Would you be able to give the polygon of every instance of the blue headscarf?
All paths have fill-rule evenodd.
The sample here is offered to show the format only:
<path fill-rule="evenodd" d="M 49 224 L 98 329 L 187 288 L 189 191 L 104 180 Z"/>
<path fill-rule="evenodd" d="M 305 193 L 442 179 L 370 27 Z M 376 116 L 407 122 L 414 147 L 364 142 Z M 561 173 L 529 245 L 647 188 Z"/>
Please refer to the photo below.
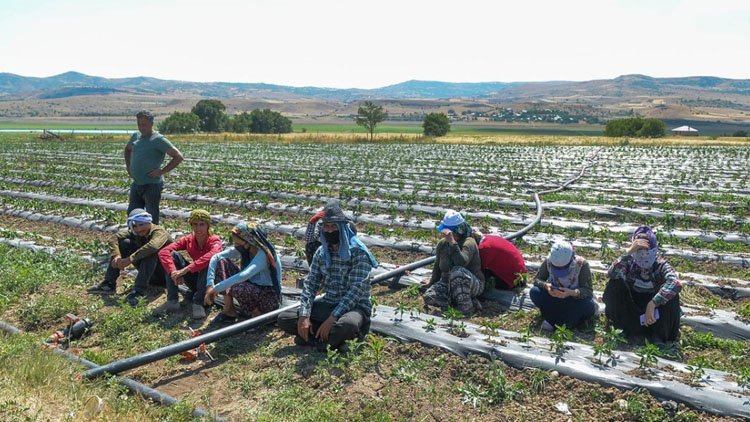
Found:
<path fill-rule="evenodd" d="M 349 261 L 351 258 L 351 249 L 357 248 L 362 250 L 367 253 L 371 264 L 373 268 L 378 268 L 378 263 L 374 257 L 368 249 L 357 237 L 346 222 L 337 222 L 338 229 L 339 233 L 340 245 L 338 249 L 339 258 L 345 261 Z M 320 230 L 319 240 L 321 244 L 321 252 L 325 267 L 327 268 L 331 265 L 332 260 L 329 248 L 323 230 Z M 344 245 L 348 245 L 348 247 L 344 247 Z"/>

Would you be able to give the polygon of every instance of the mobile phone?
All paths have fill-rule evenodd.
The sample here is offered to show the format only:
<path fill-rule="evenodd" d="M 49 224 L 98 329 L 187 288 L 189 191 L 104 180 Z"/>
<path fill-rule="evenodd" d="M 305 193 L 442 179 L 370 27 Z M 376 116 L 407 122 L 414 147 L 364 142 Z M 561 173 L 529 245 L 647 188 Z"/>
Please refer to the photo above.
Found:
<path fill-rule="evenodd" d="M 645 313 L 640 315 L 640 325 L 645 326 Z M 654 316 L 655 320 L 659 320 L 659 310 L 657 307 L 654 312 Z"/>

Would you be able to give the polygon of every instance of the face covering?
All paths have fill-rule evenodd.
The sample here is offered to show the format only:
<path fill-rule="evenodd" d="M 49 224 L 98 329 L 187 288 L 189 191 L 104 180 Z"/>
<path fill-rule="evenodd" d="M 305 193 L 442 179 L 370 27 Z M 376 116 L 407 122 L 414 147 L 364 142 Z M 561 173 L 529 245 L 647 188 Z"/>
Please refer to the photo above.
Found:
<path fill-rule="evenodd" d="M 651 268 L 655 262 L 658 255 L 658 248 L 653 248 L 648 250 L 641 249 L 633 253 L 633 257 L 635 262 L 637 266 L 644 270 Z"/>
<path fill-rule="evenodd" d="M 326 242 L 330 245 L 335 245 L 340 243 L 339 231 L 337 229 L 336 231 L 330 232 L 323 232 Z"/>

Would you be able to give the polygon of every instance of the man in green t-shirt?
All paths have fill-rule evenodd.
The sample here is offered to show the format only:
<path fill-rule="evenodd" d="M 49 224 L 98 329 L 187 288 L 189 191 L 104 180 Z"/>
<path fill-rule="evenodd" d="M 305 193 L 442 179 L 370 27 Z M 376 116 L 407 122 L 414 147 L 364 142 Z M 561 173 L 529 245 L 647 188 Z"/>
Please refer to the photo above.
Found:
<path fill-rule="evenodd" d="M 177 167 L 183 160 L 182 154 L 160 133 L 153 131 L 153 115 L 147 111 L 141 111 L 136 114 L 139 132 L 134 133 L 124 150 L 124 157 L 128 174 L 133 180 L 130 188 L 128 213 L 137 208 L 145 208 L 153 217 L 153 224 L 159 224 L 159 205 L 163 188 L 163 175 Z M 169 163 L 161 168 L 166 154 L 172 158 Z"/>

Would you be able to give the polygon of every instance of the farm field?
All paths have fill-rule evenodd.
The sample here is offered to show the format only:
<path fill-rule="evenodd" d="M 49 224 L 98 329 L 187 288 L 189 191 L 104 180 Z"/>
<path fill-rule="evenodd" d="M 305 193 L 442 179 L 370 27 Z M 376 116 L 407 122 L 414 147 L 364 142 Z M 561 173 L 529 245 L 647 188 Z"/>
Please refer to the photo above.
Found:
<path fill-rule="evenodd" d="M 2 338 L 0 364 L 5 368 L 15 361 L 21 369 L 0 371 L 3 384 L 18 384 L 22 388 L 0 392 L 0 416 L 6 419 L 28 415 L 44 420 L 57 418 L 34 397 L 38 395 L 59 404 L 66 414 L 81 415 L 86 397 L 96 395 L 104 399 L 103 416 L 117 421 L 136 411 L 143 419 L 189 420 L 191 406 L 197 406 L 231 420 L 675 420 L 740 420 L 750 418 L 750 174 L 750 143 L 734 140 L 723 146 L 705 145 L 705 141 L 625 142 L 592 138 L 482 138 L 475 144 L 413 142 L 409 135 L 388 135 L 393 142 L 344 142 L 335 134 L 321 143 L 302 137 L 245 138 L 230 135 L 170 137 L 187 159 L 167 177 L 162 203 L 162 225 L 175 234 L 186 231 L 188 211 L 198 207 L 210 210 L 217 231 L 225 240 L 232 223 L 242 219 L 264 222 L 285 259 L 284 285 L 292 290 L 307 269 L 301 261 L 306 220 L 330 198 L 340 198 L 363 240 L 386 269 L 432 256 L 437 238 L 435 227 L 447 207 L 463 211 L 471 225 L 484 233 L 509 234 L 531 223 L 537 211 L 531 192 L 550 191 L 581 175 L 565 189 L 541 195 L 543 221 L 516 243 L 528 263 L 530 280 L 555 239 L 569 239 L 592 265 L 595 292 L 604 290 L 607 266 L 627 247 L 630 232 L 643 223 L 656 227 L 661 252 L 677 270 L 684 284 L 681 299 L 684 314 L 679 347 L 659 352 L 643 344 L 619 344 L 606 329 L 603 316 L 578 330 L 541 331 L 541 316 L 522 292 L 486 298 L 481 313 L 459 321 L 441 314 L 424 314 L 415 285 L 429 278 L 430 266 L 410 273 L 401 289 L 373 285 L 376 308 L 372 336 L 346 353 L 325 353 L 296 348 L 292 339 L 269 325 L 208 346 L 214 360 L 183 361 L 177 356 L 126 372 L 127 376 L 185 401 L 180 407 L 165 409 L 124 394 L 121 387 L 104 380 L 70 382 L 82 369 L 44 357 L 35 343 L 64 324 L 64 315 L 71 312 L 93 320 L 92 332 L 72 345 L 86 360 L 104 364 L 189 338 L 189 328 L 201 328 L 185 314 L 161 317 L 151 312 L 166 299 L 156 289 L 145 304 L 132 309 L 119 300 L 86 295 L 85 289 L 103 278 L 103 269 L 91 263 L 104 258 L 107 237 L 124 224 L 128 182 L 121 151 L 128 136 L 79 136 L 60 142 L 43 142 L 31 136 L 0 136 L 0 244 L 0 300 L 0 319 L 25 331 L 28 335 Z M 54 388 L 38 374 L 51 369 L 60 388 Z M 126 276 L 118 293 L 127 292 L 133 277 Z"/>

